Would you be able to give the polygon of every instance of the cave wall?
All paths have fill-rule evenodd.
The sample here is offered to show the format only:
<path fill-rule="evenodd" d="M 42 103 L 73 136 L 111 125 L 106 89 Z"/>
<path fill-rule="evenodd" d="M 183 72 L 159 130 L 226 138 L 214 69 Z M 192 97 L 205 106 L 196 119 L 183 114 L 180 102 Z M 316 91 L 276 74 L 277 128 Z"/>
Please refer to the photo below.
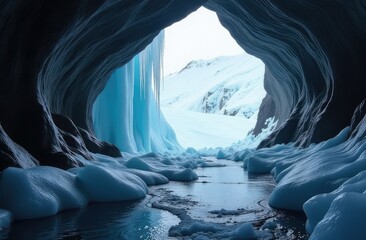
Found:
<path fill-rule="evenodd" d="M 307 0 L 282 1 L 278 0 L 234 0 L 230 1 L 222 0 L 149 0 L 141 1 L 121 0 L 81 1 L 16 0 L 12 1 L 0 0 L 0 122 L 9 139 L 22 147 L 43 164 L 60 166 L 59 161 L 67 162 L 60 167 L 79 166 L 70 143 L 80 142 L 85 158 L 94 140 L 91 116 L 93 103 L 113 71 L 126 63 L 152 41 L 161 29 L 183 18 L 203 4 L 210 9 L 216 11 L 223 26 L 227 28 L 233 37 L 247 52 L 260 58 L 266 65 L 265 88 L 271 100 L 263 103 L 260 118 L 265 119 L 269 108 L 275 106 L 275 115 L 279 122 L 277 129 L 269 138 L 262 142 L 261 147 L 271 146 L 277 143 L 295 142 L 300 146 L 306 146 L 313 142 L 318 142 L 336 135 L 341 129 L 350 124 L 354 110 L 365 99 L 366 27 L 366 2 L 362 0 Z M 65 141 L 65 135 L 59 129 L 64 125 L 70 126 L 69 119 L 80 129 L 72 134 L 72 141 Z M 59 126 L 55 125 L 51 112 L 63 117 Z M 92 146 L 104 145 L 100 143 Z"/>
<path fill-rule="evenodd" d="M 113 71 L 127 62 L 153 40 L 160 30 L 181 19 L 202 5 L 204 1 L 170 0 L 149 0 L 141 1 L 119 0 L 106 0 L 96 1 L 84 0 L 76 1 L 72 0 L 54 1 L 42 0 L 36 1 L 26 0 L 22 1 L 18 0 L 12 1 L 0 0 L 0 123 L 10 140 L 20 145 L 42 164 L 66 168 L 81 165 L 72 149 L 65 140 L 64 136 L 54 122 L 51 113 L 64 116 L 61 126 L 67 124 L 70 119 L 80 130 L 74 138 L 91 151 L 115 152 L 114 147 L 94 139 L 91 118 L 93 102 L 102 89 Z M 17 162 L 19 167 L 22 159 L 13 157 L 12 162 Z M 2 153 L 8 150 L 1 148 Z M 86 158 L 89 152 L 84 152 Z M 71 143 L 76 146 L 75 141 Z"/>
<path fill-rule="evenodd" d="M 366 29 L 365 25 L 366 17 L 366 2 L 361 0 L 344 1 L 340 0 L 328 1 L 323 0 L 295 1 L 266 0 L 260 1 L 250 0 L 246 1 L 234 0 L 235 1 L 209 0 L 206 6 L 217 12 L 221 22 L 226 27 L 241 46 L 249 53 L 260 58 L 266 65 L 266 71 L 264 85 L 268 94 L 274 101 L 264 101 L 258 119 L 270 117 L 271 109 L 275 104 L 275 116 L 279 121 L 276 131 L 260 145 L 260 147 L 271 146 L 278 143 L 296 142 L 299 146 L 308 146 L 312 141 L 316 143 L 334 136 L 342 129 L 350 124 L 354 110 L 366 96 L 365 66 L 366 60 Z"/>

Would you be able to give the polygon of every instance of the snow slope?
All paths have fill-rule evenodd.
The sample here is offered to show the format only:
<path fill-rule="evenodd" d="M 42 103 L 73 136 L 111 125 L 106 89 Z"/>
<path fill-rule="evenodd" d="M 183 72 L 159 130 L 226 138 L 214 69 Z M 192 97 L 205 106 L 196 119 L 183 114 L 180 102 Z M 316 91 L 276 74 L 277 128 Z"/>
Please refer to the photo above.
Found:
<path fill-rule="evenodd" d="M 263 87 L 264 65 L 260 60 L 244 52 L 243 54 L 235 56 L 219 57 L 209 60 L 205 60 L 191 61 L 187 66 L 177 73 L 171 74 L 165 77 L 163 87 L 161 91 L 161 107 L 165 117 L 174 130 L 180 144 L 184 147 L 193 147 L 198 149 L 206 147 L 226 147 L 240 140 L 244 139 L 247 134 L 255 125 L 258 112 L 261 102 L 265 95 L 265 91 Z"/>
<path fill-rule="evenodd" d="M 263 86 L 264 64 L 258 59 L 246 53 L 240 55 L 225 57 L 219 57 L 209 60 L 204 60 L 192 61 L 178 73 L 171 74 L 165 77 L 164 84 L 161 94 L 161 107 L 209 113 L 214 113 L 239 116 L 250 118 L 256 114 L 259 108 L 261 102 L 265 95 L 265 91 Z"/>
<path fill-rule="evenodd" d="M 226 116 L 215 114 L 208 114 L 190 111 L 181 110 L 163 109 L 163 113 L 168 122 L 170 123 L 174 130 L 180 144 L 184 147 L 193 147 L 197 149 L 208 147 L 228 147 L 236 141 L 245 137 L 255 124 L 255 120 L 251 119 L 247 119 L 240 117 Z"/>

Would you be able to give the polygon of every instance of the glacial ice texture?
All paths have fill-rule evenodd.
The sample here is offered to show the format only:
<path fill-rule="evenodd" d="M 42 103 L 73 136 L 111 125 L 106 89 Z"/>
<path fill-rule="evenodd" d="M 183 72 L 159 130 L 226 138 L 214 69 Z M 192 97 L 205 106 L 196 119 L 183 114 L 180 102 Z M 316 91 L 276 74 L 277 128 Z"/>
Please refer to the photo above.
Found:
<path fill-rule="evenodd" d="M 162 54 L 164 47 L 164 32 L 162 31 L 145 49 L 134 57 L 130 62 L 114 71 L 108 81 L 104 89 L 97 98 L 93 106 L 93 123 L 96 136 L 103 140 L 117 145 L 121 151 L 133 153 L 141 152 L 143 153 L 152 152 L 177 151 L 182 149 L 176 139 L 175 134 L 165 119 L 159 108 L 160 88 L 160 84 L 162 76 Z"/>

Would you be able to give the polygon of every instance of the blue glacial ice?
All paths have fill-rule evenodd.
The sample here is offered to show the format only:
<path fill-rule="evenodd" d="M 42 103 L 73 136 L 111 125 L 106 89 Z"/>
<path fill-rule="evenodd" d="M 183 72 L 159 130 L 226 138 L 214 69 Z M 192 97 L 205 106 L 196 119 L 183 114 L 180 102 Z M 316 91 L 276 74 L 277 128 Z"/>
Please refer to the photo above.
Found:
<path fill-rule="evenodd" d="M 337 136 L 317 144 L 312 144 L 306 148 L 300 148 L 292 144 L 283 144 L 248 152 L 242 151 L 243 155 L 240 159 L 244 161 L 244 167 L 251 173 L 272 173 L 277 183 L 269 199 L 269 204 L 276 208 L 300 211 L 305 211 L 307 218 L 306 229 L 311 235 L 311 239 L 363 239 L 366 233 L 366 222 L 361 219 L 366 213 L 364 205 L 366 189 L 366 115 L 359 124 L 355 132 L 350 132 L 350 127 L 346 127 Z M 232 155 L 238 154 L 232 151 Z M 224 155 L 221 151 L 219 155 Z"/>
<path fill-rule="evenodd" d="M 116 145 L 122 152 L 139 153 L 175 151 L 183 151 L 182 147 L 178 143 L 174 132 L 161 113 L 159 105 L 160 88 L 160 84 L 162 76 L 162 60 L 164 45 L 164 32 L 162 31 L 146 48 L 125 65 L 113 72 L 104 89 L 97 98 L 93 106 L 93 121 L 95 133 L 98 138 Z"/>

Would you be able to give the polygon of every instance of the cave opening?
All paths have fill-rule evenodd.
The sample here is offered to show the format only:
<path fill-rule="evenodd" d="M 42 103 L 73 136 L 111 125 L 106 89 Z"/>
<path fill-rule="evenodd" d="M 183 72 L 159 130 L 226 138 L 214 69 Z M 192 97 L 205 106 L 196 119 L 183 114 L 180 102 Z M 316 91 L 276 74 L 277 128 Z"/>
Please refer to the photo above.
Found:
<path fill-rule="evenodd" d="M 151 133 L 171 141 L 170 136 L 162 135 L 159 131 L 165 132 L 168 127 L 164 126 L 165 122 L 156 117 L 155 112 L 159 112 L 173 129 L 177 139 L 177 145 L 181 145 L 185 149 L 189 147 L 196 149 L 229 147 L 235 143 L 241 147 L 254 148 L 271 132 L 269 131 L 257 138 L 252 132 L 256 124 L 260 105 L 266 93 L 263 84 L 265 66 L 262 61 L 244 51 L 221 24 L 215 12 L 202 7 L 182 20 L 164 29 L 146 49 L 138 54 L 125 66 L 116 70 L 109 79 L 105 88 L 97 98 L 93 110 L 93 123 L 96 136 L 103 140 L 117 145 L 124 152 L 164 152 L 182 148 L 169 146 L 164 143 L 157 146 L 155 141 L 165 141 L 157 139 L 149 139 Z M 128 108 L 125 103 L 129 100 L 118 95 L 126 94 L 126 88 L 134 89 L 133 101 Z M 126 124 L 126 117 L 132 114 L 131 121 Z M 126 138 L 125 132 L 129 132 L 132 137 Z M 160 105 L 155 107 L 154 102 Z M 271 125 L 272 130 L 275 124 Z"/>
<path fill-rule="evenodd" d="M 262 61 L 246 53 L 238 44 L 221 24 L 215 12 L 202 7 L 182 20 L 170 26 L 164 30 L 165 36 L 164 63 L 164 83 L 161 91 L 160 106 L 165 117 L 176 133 L 178 141 L 184 148 L 191 147 L 197 149 L 208 148 L 227 147 L 240 140 L 244 141 L 249 131 L 254 129 L 258 112 L 261 102 L 265 95 L 263 84 L 264 72 L 264 65 Z"/>
<path fill-rule="evenodd" d="M 36 221 L 40 225 L 15 226 L 0 232 L 0 238 L 21 239 L 23 233 L 34 239 L 44 230 L 51 230 L 50 239 L 89 236 L 84 224 L 94 222 L 87 229 L 108 225 L 112 213 L 121 213 L 116 207 L 95 204 L 94 214 L 84 208 L 89 202 L 122 201 L 145 199 L 140 202 L 142 217 L 123 219 L 122 225 L 128 225 L 126 234 L 100 228 L 105 239 L 123 235 L 130 239 L 141 238 L 139 230 L 145 228 L 155 234 L 155 224 L 145 225 L 146 221 L 154 224 L 159 214 L 143 213 L 150 206 L 177 213 L 181 221 L 165 228 L 164 236 L 192 237 L 216 239 L 248 236 L 298 239 L 306 238 L 304 217 L 301 221 L 302 237 L 298 236 L 292 227 L 282 227 L 278 217 L 269 207 L 298 211 L 306 214 L 306 232 L 311 234 L 311 239 L 362 239 L 365 235 L 364 221 L 360 221 L 366 213 L 364 205 L 366 148 L 365 59 L 366 54 L 365 7 L 364 1 L 286 1 L 274 0 L 252 1 L 195 0 L 139 1 L 108 0 L 98 1 L 62 1 L 56 2 L 41 1 L 1 1 L 0 6 L 0 73 L 0 171 L 0 229 L 9 226 L 12 221 L 47 217 L 65 210 L 83 208 L 66 221 L 58 216 L 52 221 L 46 218 Z M 159 115 L 151 85 L 153 81 L 157 90 L 160 77 L 159 58 L 154 58 L 161 49 L 161 37 L 150 48 L 137 56 L 158 34 L 160 30 L 188 15 L 202 5 L 217 13 L 222 24 L 247 51 L 261 59 L 266 63 L 264 81 L 267 94 L 261 105 L 261 121 L 274 114 L 278 120 L 277 129 L 254 150 L 243 149 L 232 154 L 217 154 L 232 161 L 210 160 L 190 151 L 179 157 L 162 154 L 122 155 L 117 147 L 94 137 L 97 131 L 92 123 L 94 101 L 109 79 L 123 77 L 135 81 L 120 81 L 126 91 L 112 104 L 129 103 L 122 106 L 126 111 L 119 116 L 124 120 L 118 131 L 105 131 L 112 137 L 122 134 L 129 145 L 124 148 L 138 153 L 159 152 L 163 149 L 179 150 L 174 132 Z M 200 219 L 202 211 L 192 217 L 186 212 L 200 206 L 192 191 L 201 188 L 214 190 L 206 192 L 205 197 L 213 204 L 222 201 L 204 214 L 210 221 Z M 229 209 L 226 200 L 242 202 L 243 198 L 252 194 L 238 194 L 243 188 L 265 193 L 253 202 L 252 208 Z M 253 211 L 260 214 L 260 220 L 252 225 L 236 220 L 234 216 L 250 215 Z M 109 102 L 107 115 L 102 115 L 109 125 L 113 121 L 120 123 Z M 233 180 L 233 164 L 242 182 Z M 152 185 L 169 183 L 173 191 Z M 89 220 L 105 214 L 109 215 L 101 222 Z M 287 214 L 285 221 L 292 223 L 294 218 Z M 247 170 L 247 179 L 243 178 L 244 172 L 240 165 Z M 230 174 L 223 174 L 223 168 L 230 169 Z M 234 191 L 227 185 L 238 185 Z M 269 187 L 258 191 L 258 185 Z M 213 223 L 212 219 L 225 222 Z"/>

